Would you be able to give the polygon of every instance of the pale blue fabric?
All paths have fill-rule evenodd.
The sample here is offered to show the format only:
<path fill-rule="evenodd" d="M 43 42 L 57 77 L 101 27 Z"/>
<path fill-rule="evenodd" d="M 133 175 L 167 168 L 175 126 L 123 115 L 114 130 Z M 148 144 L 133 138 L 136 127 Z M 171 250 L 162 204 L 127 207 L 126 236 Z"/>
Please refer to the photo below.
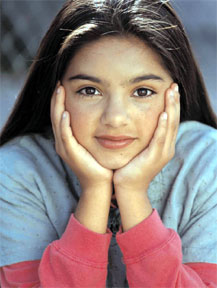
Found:
<path fill-rule="evenodd" d="M 78 179 L 56 153 L 53 140 L 38 135 L 18 137 L 5 145 L 0 149 L 1 166 L 0 171 L 0 206 L 1 212 L 0 235 L 0 250 L 1 266 L 23 261 L 40 259 L 44 250 L 49 243 L 61 237 L 69 220 L 70 214 L 74 211 L 81 192 Z M 180 125 L 176 146 L 176 155 L 153 180 L 149 188 L 149 197 L 152 204 L 157 210 L 166 226 L 177 231 L 182 239 L 183 255 L 183 262 L 204 262 L 217 263 L 217 148 L 217 130 L 197 122 L 189 121 Z M 115 262 L 120 261 L 120 251 L 118 250 L 114 253 Z M 112 249 L 118 249 L 113 243 L 114 248 L 110 249 L 112 258 Z"/>

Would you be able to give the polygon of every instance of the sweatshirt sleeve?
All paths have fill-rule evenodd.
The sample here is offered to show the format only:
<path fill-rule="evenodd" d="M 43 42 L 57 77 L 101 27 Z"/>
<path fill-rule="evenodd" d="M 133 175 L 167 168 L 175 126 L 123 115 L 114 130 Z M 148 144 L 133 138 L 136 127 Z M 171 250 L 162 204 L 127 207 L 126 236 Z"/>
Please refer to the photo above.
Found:
<path fill-rule="evenodd" d="M 127 276 L 128 282 L 130 287 L 201 287 L 217 287 L 217 264 L 201 263 L 190 263 L 182 264 L 182 253 L 181 240 L 178 234 L 174 230 L 166 228 L 162 222 L 156 210 L 153 210 L 153 213 L 141 223 L 124 233 L 118 233 L 117 240 L 123 254 L 123 260 L 126 265 Z"/>
<path fill-rule="evenodd" d="M 108 250 L 112 233 L 100 234 L 89 230 L 76 220 L 73 214 L 64 233 L 60 239 L 53 242 L 46 248 L 41 260 L 37 261 L 28 261 L 3 267 L 1 270 L 1 280 L 2 288 L 11 287 L 95 287 L 105 287 L 107 274 Z"/>

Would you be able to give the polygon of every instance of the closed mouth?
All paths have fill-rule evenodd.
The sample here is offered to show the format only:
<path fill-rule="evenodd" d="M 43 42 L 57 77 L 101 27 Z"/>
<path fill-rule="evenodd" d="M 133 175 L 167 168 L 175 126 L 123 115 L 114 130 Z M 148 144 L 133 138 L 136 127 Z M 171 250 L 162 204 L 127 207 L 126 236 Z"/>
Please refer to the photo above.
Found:
<path fill-rule="evenodd" d="M 109 149 L 119 149 L 124 148 L 132 143 L 132 142 L 136 139 L 128 136 L 99 136 L 101 137 L 96 137 L 96 138 L 102 147 Z"/>

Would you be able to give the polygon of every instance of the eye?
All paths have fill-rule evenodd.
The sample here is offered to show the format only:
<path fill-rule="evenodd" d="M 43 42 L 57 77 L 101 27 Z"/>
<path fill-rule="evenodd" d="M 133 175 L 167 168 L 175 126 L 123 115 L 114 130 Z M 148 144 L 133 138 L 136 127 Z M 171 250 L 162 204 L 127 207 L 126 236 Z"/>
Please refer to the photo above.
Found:
<path fill-rule="evenodd" d="M 79 94 L 89 96 L 93 96 L 102 94 L 95 88 L 93 87 L 86 87 L 84 88 L 83 88 L 76 92 Z"/>
<path fill-rule="evenodd" d="M 133 95 L 136 97 L 140 98 L 144 98 L 154 96 L 152 95 L 156 94 L 154 91 L 146 88 L 140 88 L 136 90 Z"/>

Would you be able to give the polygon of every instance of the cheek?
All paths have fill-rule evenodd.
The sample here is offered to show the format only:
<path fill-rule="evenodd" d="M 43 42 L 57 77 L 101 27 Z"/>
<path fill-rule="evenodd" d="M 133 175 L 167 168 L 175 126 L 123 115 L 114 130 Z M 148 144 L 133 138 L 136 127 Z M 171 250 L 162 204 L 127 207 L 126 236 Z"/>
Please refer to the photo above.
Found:
<path fill-rule="evenodd" d="M 75 137 L 81 145 L 82 143 L 82 138 L 83 140 L 87 138 L 88 131 L 87 122 L 88 124 L 88 119 L 87 115 L 84 115 L 83 111 L 81 111 L 78 109 L 71 109 L 70 114 L 71 126 Z"/>
<path fill-rule="evenodd" d="M 76 139 L 81 145 L 86 146 L 89 140 L 91 135 L 93 134 L 94 128 L 94 119 L 93 110 L 89 111 L 80 105 L 73 103 L 66 102 L 66 109 L 70 114 L 70 121 L 73 133 Z"/>
<path fill-rule="evenodd" d="M 73 132 L 73 133 L 77 140 L 78 140 L 79 132 L 79 127 L 81 128 L 80 131 L 81 132 L 83 131 L 84 121 L 84 117 L 82 109 L 74 102 L 76 101 L 71 101 L 73 100 L 69 98 L 71 97 L 66 97 L 66 101 L 65 106 L 66 104 L 66 109 L 70 114 L 70 122 Z"/>

